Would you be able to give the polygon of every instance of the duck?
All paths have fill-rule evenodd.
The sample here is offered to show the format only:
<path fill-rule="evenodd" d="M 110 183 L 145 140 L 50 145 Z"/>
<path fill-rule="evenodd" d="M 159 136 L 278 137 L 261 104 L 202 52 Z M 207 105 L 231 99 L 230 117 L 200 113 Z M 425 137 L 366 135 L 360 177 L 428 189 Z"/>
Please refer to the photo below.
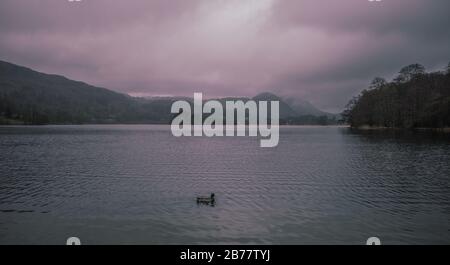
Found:
<path fill-rule="evenodd" d="M 215 204 L 215 194 L 213 193 L 211 193 L 209 197 L 197 197 L 197 204 L 211 204 L 211 205 Z"/>

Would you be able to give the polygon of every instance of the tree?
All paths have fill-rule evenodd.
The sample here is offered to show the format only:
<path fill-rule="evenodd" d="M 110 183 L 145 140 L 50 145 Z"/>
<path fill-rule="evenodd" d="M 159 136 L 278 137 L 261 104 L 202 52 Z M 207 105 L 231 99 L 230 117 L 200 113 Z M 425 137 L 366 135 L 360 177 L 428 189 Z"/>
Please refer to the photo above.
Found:
<path fill-rule="evenodd" d="M 369 87 L 369 89 L 378 89 L 384 87 L 387 83 L 387 81 L 383 78 L 379 77 L 375 77 L 372 81 Z"/>
<path fill-rule="evenodd" d="M 449 74 L 450 74 L 450 61 L 448 65 L 446 68 L 446 73 Z"/>
<path fill-rule="evenodd" d="M 398 76 L 396 77 L 394 81 L 398 83 L 404 83 L 408 82 L 414 78 L 421 75 L 425 74 L 425 67 L 420 64 L 413 64 L 406 66 L 401 69 Z"/>

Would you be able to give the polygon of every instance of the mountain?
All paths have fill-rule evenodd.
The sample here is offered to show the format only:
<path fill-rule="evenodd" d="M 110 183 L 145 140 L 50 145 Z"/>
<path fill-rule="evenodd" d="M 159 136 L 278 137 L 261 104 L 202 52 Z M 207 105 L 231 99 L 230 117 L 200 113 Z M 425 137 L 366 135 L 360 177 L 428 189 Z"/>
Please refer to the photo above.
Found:
<path fill-rule="evenodd" d="M 311 115 L 316 116 L 320 116 L 324 115 L 327 116 L 332 115 L 334 115 L 320 110 L 313 105 L 309 102 L 305 100 L 297 98 L 293 98 L 291 97 L 289 98 L 284 98 L 285 102 L 295 111 L 296 115 L 300 116 Z"/>
<path fill-rule="evenodd" d="M 178 96 L 148 96 L 146 97 L 137 98 L 135 99 L 140 99 L 155 102 L 168 100 L 173 101 L 183 100 L 186 101 L 193 101 L 193 99 L 192 97 Z"/>
<path fill-rule="evenodd" d="M 264 92 L 259 94 L 252 98 L 254 100 L 258 102 L 261 101 L 279 101 L 279 107 L 280 119 L 288 119 L 286 118 L 297 116 L 296 113 L 289 104 L 286 103 L 283 99 L 272 93 L 268 92 Z"/>
<path fill-rule="evenodd" d="M 339 114 L 334 114 L 322 111 L 315 107 L 314 105 L 307 101 L 302 99 L 290 97 L 280 97 L 272 93 L 268 92 L 264 92 L 254 97 L 253 99 L 258 101 L 261 100 L 278 100 L 280 103 L 280 118 L 285 119 L 303 117 L 311 116 L 316 117 L 320 117 L 325 116 L 327 119 L 336 120 L 339 118 Z"/>
<path fill-rule="evenodd" d="M 192 98 L 186 97 L 160 97 L 138 98 L 112 91 L 107 89 L 68 79 L 62 76 L 42 73 L 34 71 L 28 68 L 6 62 L 0 61 L 0 124 L 81 124 L 104 123 L 146 123 L 169 124 L 174 116 L 171 112 L 171 105 L 178 100 L 186 100 L 192 103 Z M 306 101 L 283 99 L 274 94 L 266 92 L 259 94 L 251 99 L 258 101 L 267 101 L 278 100 L 280 104 L 280 124 L 328 124 L 334 120 L 326 117 L 326 113 L 322 112 Z M 229 100 L 249 100 L 251 98 L 235 97 L 216 99 L 222 102 Z"/>

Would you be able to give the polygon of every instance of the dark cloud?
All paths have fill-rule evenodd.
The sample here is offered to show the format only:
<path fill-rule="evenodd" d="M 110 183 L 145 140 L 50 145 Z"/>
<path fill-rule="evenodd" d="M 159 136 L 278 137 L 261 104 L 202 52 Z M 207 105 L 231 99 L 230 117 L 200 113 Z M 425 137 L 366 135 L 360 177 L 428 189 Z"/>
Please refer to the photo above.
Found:
<path fill-rule="evenodd" d="M 424 38 L 434 37 L 439 38 L 448 38 L 448 30 L 444 25 L 450 25 L 450 1 L 444 0 L 434 0 L 430 1 L 422 0 L 386 0 L 379 2 L 368 3 L 368 1 L 354 0 L 334 1 L 336 0 L 302 0 L 300 1 L 277 1 L 274 6 L 273 18 L 283 27 L 288 26 L 292 27 L 305 26 L 310 26 L 328 30 L 332 33 L 353 32 L 358 31 L 373 34 L 383 35 L 392 34 L 410 35 L 415 37 Z"/>
<path fill-rule="evenodd" d="M 138 95 L 189 95 L 196 91 L 202 91 L 208 96 L 250 96 L 263 91 L 272 91 L 289 96 L 300 96 L 327 110 L 340 111 L 350 97 L 365 87 L 375 75 L 390 78 L 403 65 L 418 62 L 434 70 L 450 61 L 450 0 L 384 0 L 380 3 L 361 0 L 170 0 L 131 0 L 127 1 L 87 0 L 73 3 L 62 0 L 1 0 L 0 5 L 0 59 L 29 66 L 45 72 L 56 73 L 120 91 Z"/>

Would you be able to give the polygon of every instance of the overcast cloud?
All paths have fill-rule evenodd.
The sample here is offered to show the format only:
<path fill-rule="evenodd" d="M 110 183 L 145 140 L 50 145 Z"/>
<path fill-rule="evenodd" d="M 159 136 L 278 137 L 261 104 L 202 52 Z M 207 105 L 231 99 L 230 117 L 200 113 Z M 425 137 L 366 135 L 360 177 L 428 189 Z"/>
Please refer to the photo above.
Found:
<path fill-rule="evenodd" d="M 0 0 L 0 59 L 27 66 L 43 72 L 60 74 L 71 78 L 133 95 L 191 95 L 195 91 L 203 92 L 206 97 L 227 96 L 252 96 L 260 92 L 271 91 L 284 96 L 294 96 L 307 99 L 320 108 L 330 111 L 341 111 L 350 97 L 361 91 L 375 75 L 391 78 L 400 67 L 412 63 L 421 63 L 431 70 L 442 68 L 450 61 L 450 0 L 384 0 L 380 2 L 370 2 L 366 0 L 150 0 L 84 0 L 80 2 L 69 2 L 65 0 Z"/>

